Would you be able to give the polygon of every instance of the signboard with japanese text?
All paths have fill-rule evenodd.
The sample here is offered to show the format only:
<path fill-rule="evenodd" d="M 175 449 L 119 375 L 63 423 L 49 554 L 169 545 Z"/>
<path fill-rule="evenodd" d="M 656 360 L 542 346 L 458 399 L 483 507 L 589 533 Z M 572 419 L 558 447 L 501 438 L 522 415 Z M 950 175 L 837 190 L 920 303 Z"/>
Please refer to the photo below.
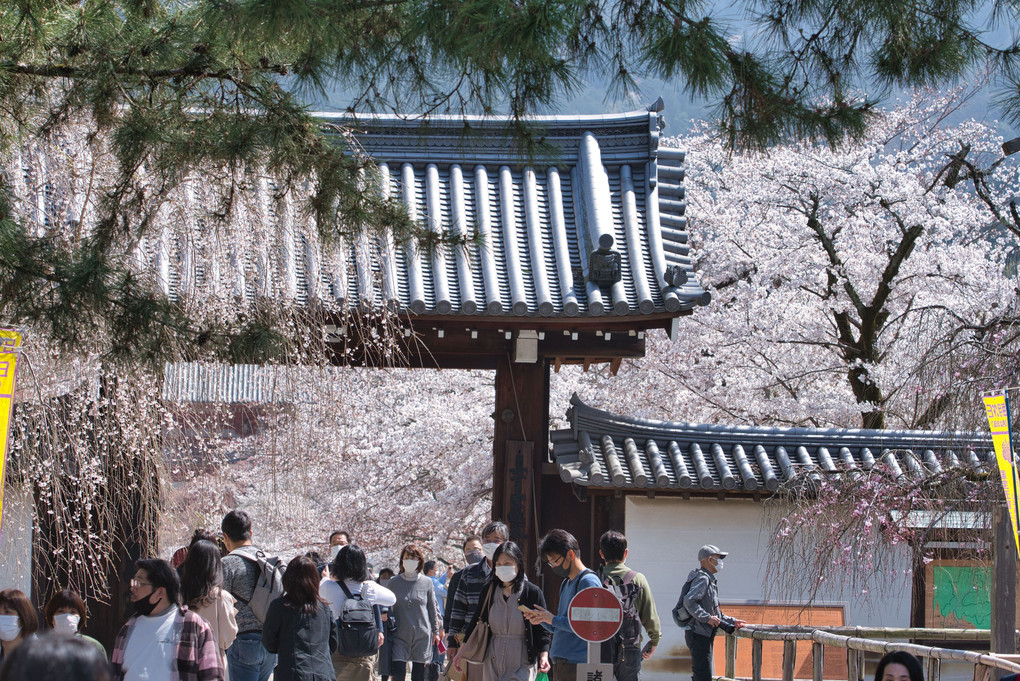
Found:
<path fill-rule="evenodd" d="M 14 330 L 0 329 L 0 518 L 2 518 L 4 484 L 9 445 L 11 423 L 13 412 L 16 372 L 22 341 L 22 336 L 20 332 Z"/>
<path fill-rule="evenodd" d="M 995 450 L 1000 475 L 1011 520 L 1014 542 L 1019 556 L 1020 550 L 1017 540 L 1018 522 L 1017 514 L 1018 510 L 1017 496 L 1018 492 L 1017 469 L 1011 441 L 1010 425 L 1009 401 L 1005 391 L 996 391 L 983 396 L 984 403 Z"/>

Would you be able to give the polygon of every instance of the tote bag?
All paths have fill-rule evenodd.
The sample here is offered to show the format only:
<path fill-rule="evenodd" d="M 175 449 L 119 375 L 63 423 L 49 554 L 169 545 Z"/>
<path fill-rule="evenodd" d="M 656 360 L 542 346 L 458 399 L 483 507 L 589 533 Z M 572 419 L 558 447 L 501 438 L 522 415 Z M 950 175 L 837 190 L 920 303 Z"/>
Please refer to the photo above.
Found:
<path fill-rule="evenodd" d="M 485 604 L 484 609 L 470 635 L 461 646 L 461 659 L 480 664 L 484 661 L 491 633 L 488 621 L 488 616 L 493 588 L 491 583 L 485 595 Z"/>

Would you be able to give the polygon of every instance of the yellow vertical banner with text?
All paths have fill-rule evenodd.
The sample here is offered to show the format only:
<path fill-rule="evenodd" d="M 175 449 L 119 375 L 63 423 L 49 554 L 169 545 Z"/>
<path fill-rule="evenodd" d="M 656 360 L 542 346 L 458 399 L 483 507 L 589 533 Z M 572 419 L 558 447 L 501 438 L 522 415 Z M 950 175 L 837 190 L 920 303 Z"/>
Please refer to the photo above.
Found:
<path fill-rule="evenodd" d="M 993 440 L 998 466 L 1012 525 L 1014 543 L 1020 556 L 1020 543 L 1018 539 L 1017 496 L 1019 492 L 1017 482 L 1017 467 L 1014 459 L 1010 433 L 1010 419 L 1008 399 L 1005 391 L 996 391 L 983 396 L 987 416 Z"/>
<path fill-rule="evenodd" d="M 20 332 L 14 330 L 0 329 L 0 519 L 2 519 L 3 510 L 5 475 L 10 436 L 11 423 L 13 415 L 16 371 L 22 343 L 22 336 Z"/>

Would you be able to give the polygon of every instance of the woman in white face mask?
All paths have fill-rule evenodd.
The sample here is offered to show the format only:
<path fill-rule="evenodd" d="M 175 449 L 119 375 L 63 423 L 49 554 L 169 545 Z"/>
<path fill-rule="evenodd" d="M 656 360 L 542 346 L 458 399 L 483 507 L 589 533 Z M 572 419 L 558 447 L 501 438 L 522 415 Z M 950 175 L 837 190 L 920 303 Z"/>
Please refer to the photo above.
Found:
<path fill-rule="evenodd" d="M 391 610 L 397 624 L 392 639 L 390 674 L 392 681 L 405 681 L 407 667 L 411 665 L 411 681 L 424 681 L 426 666 L 432 662 L 432 646 L 439 642 L 442 622 L 434 592 L 432 580 L 423 573 L 424 555 L 415 545 L 405 545 L 400 553 L 399 572 L 387 584 L 388 589 L 393 592 L 396 600 Z"/>
<path fill-rule="evenodd" d="M 491 637 L 485 652 L 482 681 L 534 681 L 538 672 L 548 672 L 550 668 L 548 653 L 552 633 L 540 625 L 533 625 L 525 620 L 522 613 L 538 606 L 545 608 L 546 603 L 541 589 L 526 579 L 523 552 L 513 541 L 506 541 L 496 549 L 493 559 L 494 570 L 488 584 L 484 588 L 477 608 L 465 631 L 466 639 L 481 620 L 488 623 Z M 453 662 L 455 669 L 462 670 L 464 663 L 459 650 Z"/>
<path fill-rule="evenodd" d="M 94 638 L 80 634 L 85 625 L 86 615 L 85 605 L 79 594 L 68 588 L 55 593 L 49 600 L 44 609 L 44 615 L 47 626 L 56 634 L 77 636 L 93 644 L 106 655 L 105 648 Z"/>
<path fill-rule="evenodd" d="M 39 624 L 36 612 L 30 601 L 24 593 L 16 589 L 8 589 L 0 591 L 0 662 L 9 655 L 25 640 L 35 636 Z"/>

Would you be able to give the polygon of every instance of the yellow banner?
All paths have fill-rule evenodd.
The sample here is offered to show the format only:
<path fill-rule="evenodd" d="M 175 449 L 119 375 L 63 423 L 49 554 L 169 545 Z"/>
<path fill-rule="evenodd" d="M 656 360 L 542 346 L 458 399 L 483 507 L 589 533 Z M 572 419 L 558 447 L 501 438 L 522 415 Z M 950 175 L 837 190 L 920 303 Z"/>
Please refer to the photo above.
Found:
<path fill-rule="evenodd" d="M 992 436 L 1002 483 L 1012 524 L 1014 542 L 1020 555 L 1020 544 L 1017 540 L 1018 523 L 1017 512 L 1017 495 L 1018 491 L 1016 463 L 1013 455 L 1010 436 L 1010 422 L 1008 400 L 1005 391 L 998 391 L 983 396 L 987 416 Z"/>
<path fill-rule="evenodd" d="M 3 507 L 3 498 L 6 462 L 8 453 L 11 420 L 13 415 L 16 370 L 22 342 L 22 336 L 19 331 L 0 329 L 0 519 L 2 519 Z"/>

